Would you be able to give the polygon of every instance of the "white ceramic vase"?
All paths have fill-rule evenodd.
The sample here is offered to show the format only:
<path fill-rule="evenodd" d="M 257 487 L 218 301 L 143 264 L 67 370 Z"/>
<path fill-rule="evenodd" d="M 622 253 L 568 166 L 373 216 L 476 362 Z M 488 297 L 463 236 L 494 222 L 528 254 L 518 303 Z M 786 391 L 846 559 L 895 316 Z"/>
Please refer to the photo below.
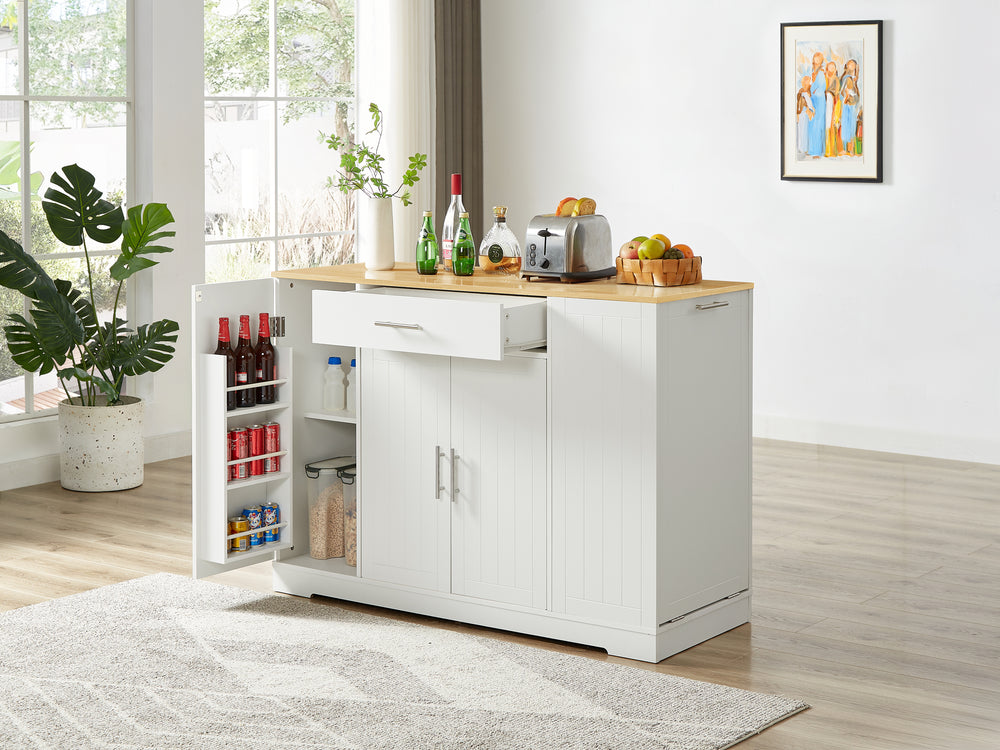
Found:
<path fill-rule="evenodd" d="M 358 192 L 359 230 L 358 239 L 359 257 L 364 262 L 367 270 L 386 270 L 394 268 L 394 243 L 392 205 L 392 198 L 372 198 Z"/>
<path fill-rule="evenodd" d="M 58 416 L 61 450 L 60 463 L 62 488 L 71 490 L 89 492 L 113 491 L 137 487 L 143 483 L 144 452 L 143 439 L 143 424 L 144 402 L 137 397 L 123 396 L 120 404 L 106 406 L 106 397 L 100 396 L 98 406 L 83 406 L 65 399 L 58 404 Z"/>

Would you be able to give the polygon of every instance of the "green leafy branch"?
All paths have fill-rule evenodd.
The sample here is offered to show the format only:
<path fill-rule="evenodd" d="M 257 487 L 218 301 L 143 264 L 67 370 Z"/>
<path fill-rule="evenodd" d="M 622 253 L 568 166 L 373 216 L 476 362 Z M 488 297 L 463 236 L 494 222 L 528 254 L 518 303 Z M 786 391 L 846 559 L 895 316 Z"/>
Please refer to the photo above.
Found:
<path fill-rule="evenodd" d="M 363 142 L 348 145 L 344 139 L 334 134 L 328 136 L 321 133 L 319 137 L 325 141 L 329 149 L 340 151 L 340 170 L 335 181 L 331 176 L 327 181 L 327 188 L 335 187 L 345 193 L 360 191 L 372 198 L 386 198 L 399 197 L 405 207 L 411 204 L 409 190 L 405 189 L 418 183 L 420 171 L 427 166 L 427 154 L 416 153 L 409 157 L 409 166 L 404 172 L 397 188 L 391 191 L 384 174 L 384 158 L 379 152 L 383 131 L 382 113 L 374 102 L 369 107 L 372 119 L 372 128 L 366 132 L 366 136 L 376 135 L 374 148 L 370 148 Z"/>

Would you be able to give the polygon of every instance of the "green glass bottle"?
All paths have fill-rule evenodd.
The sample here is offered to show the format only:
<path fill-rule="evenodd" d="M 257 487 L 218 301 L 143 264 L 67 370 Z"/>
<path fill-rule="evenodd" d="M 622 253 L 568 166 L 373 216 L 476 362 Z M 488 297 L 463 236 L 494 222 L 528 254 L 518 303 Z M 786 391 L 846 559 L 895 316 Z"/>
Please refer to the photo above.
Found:
<path fill-rule="evenodd" d="M 476 249 L 469 222 L 468 213 L 463 211 L 460 215 L 460 226 L 452 250 L 452 268 L 455 275 L 460 276 L 471 276 L 474 272 Z"/>
<path fill-rule="evenodd" d="M 438 267 L 438 244 L 435 236 L 431 211 L 424 211 L 423 216 L 423 222 L 416 245 L 415 256 L 415 263 L 418 274 L 427 275 L 437 274 Z"/>

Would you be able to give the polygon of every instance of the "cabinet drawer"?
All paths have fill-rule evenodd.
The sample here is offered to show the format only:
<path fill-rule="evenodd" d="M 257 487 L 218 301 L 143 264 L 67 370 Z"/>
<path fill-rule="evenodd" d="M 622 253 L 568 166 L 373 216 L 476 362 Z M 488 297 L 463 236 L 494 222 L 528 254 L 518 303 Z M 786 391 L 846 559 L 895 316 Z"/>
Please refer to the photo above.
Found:
<path fill-rule="evenodd" d="M 529 348 L 545 344 L 546 298 L 487 294 L 387 288 L 383 287 L 349 292 L 319 290 L 313 291 L 313 340 L 317 343 L 481 359 L 501 360 L 506 350 Z"/>

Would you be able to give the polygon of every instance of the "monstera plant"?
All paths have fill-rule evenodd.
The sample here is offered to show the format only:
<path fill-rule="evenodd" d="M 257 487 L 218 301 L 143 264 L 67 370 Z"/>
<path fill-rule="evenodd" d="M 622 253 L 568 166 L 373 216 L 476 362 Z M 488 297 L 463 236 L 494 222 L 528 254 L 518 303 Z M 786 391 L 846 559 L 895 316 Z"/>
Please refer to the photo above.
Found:
<path fill-rule="evenodd" d="M 9 314 L 4 330 L 12 359 L 26 371 L 44 374 L 54 370 L 70 402 L 86 406 L 115 405 L 121 401 L 125 377 L 156 371 L 172 358 L 179 328 L 176 321 L 165 319 L 131 329 L 117 313 L 125 281 L 139 271 L 157 264 L 149 255 L 172 251 L 160 242 L 176 233 L 165 229 L 174 219 L 165 204 L 155 203 L 130 207 L 126 212 L 103 197 L 91 174 L 74 163 L 53 174 L 41 204 L 54 237 L 67 246 L 82 248 L 87 271 L 85 289 L 76 289 L 70 281 L 51 278 L 37 261 L 5 233 L 0 232 L 0 285 L 19 291 L 31 301 L 29 315 Z M 95 268 L 86 239 L 105 245 L 121 240 L 120 253 L 109 270 L 115 294 L 110 320 L 100 318 L 95 301 Z"/>

